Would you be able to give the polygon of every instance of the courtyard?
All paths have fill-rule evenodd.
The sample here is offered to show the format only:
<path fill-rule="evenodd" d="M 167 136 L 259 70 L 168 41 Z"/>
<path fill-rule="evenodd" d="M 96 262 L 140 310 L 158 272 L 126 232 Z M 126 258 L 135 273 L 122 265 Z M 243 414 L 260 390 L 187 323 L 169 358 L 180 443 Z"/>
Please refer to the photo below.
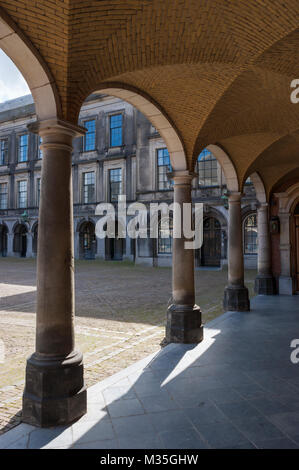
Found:
<path fill-rule="evenodd" d="M 129 262 L 108 262 L 97 260 L 76 262 L 75 280 L 76 290 L 76 319 L 75 323 L 76 347 L 83 352 L 85 364 L 85 380 L 88 387 L 107 378 L 160 349 L 164 338 L 166 309 L 171 297 L 171 268 L 153 268 L 135 265 Z M 34 259 L 8 258 L 0 258 L 0 339 L 4 342 L 5 352 L 5 362 L 0 364 L 0 433 L 3 433 L 20 422 L 21 399 L 23 391 L 26 359 L 34 350 L 35 333 L 36 263 Z M 204 324 L 219 316 L 223 311 L 222 307 L 223 291 L 227 281 L 227 269 L 222 270 L 212 269 L 195 270 L 196 302 L 201 306 Z M 256 270 L 245 270 L 245 281 L 252 298 L 254 281 Z"/>

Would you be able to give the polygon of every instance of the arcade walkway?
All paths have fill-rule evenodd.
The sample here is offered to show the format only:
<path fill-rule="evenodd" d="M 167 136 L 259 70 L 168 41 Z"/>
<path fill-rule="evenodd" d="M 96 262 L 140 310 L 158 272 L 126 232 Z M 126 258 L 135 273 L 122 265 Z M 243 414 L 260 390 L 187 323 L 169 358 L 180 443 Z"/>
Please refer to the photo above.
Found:
<path fill-rule="evenodd" d="M 299 364 L 293 364 L 290 359 L 292 339 L 299 338 L 299 297 L 260 296 L 253 299 L 251 313 L 227 313 L 209 323 L 205 330 L 205 340 L 197 345 L 173 344 L 88 389 L 88 414 L 71 426 L 41 429 L 23 423 L 0 437 L 0 448 L 95 448 L 99 449 L 134 448 L 299 448 Z"/>

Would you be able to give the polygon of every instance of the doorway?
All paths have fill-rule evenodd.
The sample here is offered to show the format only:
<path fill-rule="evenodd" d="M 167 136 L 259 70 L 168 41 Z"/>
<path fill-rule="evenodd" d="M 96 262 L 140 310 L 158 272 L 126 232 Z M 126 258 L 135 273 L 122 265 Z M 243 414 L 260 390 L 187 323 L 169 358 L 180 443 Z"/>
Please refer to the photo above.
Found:
<path fill-rule="evenodd" d="M 201 251 L 201 265 L 204 266 L 219 267 L 221 264 L 221 226 L 219 221 L 214 217 L 209 217 L 204 220 L 203 225 L 203 243 Z"/>

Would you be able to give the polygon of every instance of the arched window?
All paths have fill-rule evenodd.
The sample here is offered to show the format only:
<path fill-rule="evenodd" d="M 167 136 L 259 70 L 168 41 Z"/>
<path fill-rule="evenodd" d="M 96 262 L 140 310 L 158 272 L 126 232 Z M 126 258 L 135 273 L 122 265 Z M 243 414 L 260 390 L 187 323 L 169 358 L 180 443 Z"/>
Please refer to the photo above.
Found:
<path fill-rule="evenodd" d="M 198 182 L 199 186 L 219 186 L 218 173 L 218 164 L 217 160 L 213 154 L 209 150 L 204 149 L 198 157 Z"/>
<path fill-rule="evenodd" d="M 170 254 L 172 253 L 172 249 L 173 227 L 173 221 L 172 217 L 164 217 L 160 219 L 158 227 L 158 253 L 161 254 Z"/>
<path fill-rule="evenodd" d="M 256 213 L 252 213 L 245 218 L 244 223 L 244 254 L 256 254 L 257 252 L 257 217 Z"/>

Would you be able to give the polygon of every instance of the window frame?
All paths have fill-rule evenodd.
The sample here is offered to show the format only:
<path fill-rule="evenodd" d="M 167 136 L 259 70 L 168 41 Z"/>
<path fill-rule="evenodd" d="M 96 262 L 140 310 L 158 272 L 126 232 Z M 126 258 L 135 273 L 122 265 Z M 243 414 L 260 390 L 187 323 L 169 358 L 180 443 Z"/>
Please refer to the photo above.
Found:
<path fill-rule="evenodd" d="M 96 150 L 96 118 L 94 117 L 90 117 L 88 118 L 83 120 L 82 123 L 83 127 L 85 127 L 88 129 L 85 123 L 94 122 L 94 130 L 92 133 L 86 132 L 83 137 L 83 147 L 82 149 L 83 153 L 91 152 Z M 86 145 L 87 145 L 87 141 L 86 137 L 90 135 L 91 134 L 93 134 L 94 138 L 93 139 L 93 148 L 87 148 Z"/>
<path fill-rule="evenodd" d="M 18 135 L 18 156 L 17 154 L 18 159 L 18 163 L 24 163 L 28 162 L 29 148 L 29 133 L 22 133 Z M 26 158 L 25 160 L 21 160 L 22 148 L 26 147 Z M 21 145 L 22 137 L 27 137 L 27 141 L 26 145 Z"/>
<path fill-rule="evenodd" d="M 0 191 L 0 210 L 4 210 L 8 209 L 8 197 L 9 193 L 8 188 L 8 182 L 6 181 L 0 181 L 0 189 L 2 184 L 6 186 L 6 192 L 1 192 L 1 189 Z M 2 198 L 1 196 L 4 194 L 6 194 L 6 202 L 5 207 L 2 207 L 1 202 L 2 204 Z"/>
<path fill-rule="evenodd" d="M 92 170 L 82 171 L 81 175 L 82 179 L 82 200 L 81 198 L 82 204 L 90 204 L 95 203 L 96 199 L 96 174 L 95 170 L 91 169 Z M 86 201 L 85 198 L 86 194 L 88 197 L 88 188 L 89 186 L 93 186 L 93 195 L 92 200 L 90 200 Z M 93 174 L 93 183 L 91 184 L 85 184 L 85 179 L 86 175 L 90 175 L 88 174 Z M 87 194 L 86 191 L 86 187 L 87 189 Z"/>
<path fill-rule="evenodd" d="M 4 166 L 8 165 L 8 153 L 9 141 L 9 137 L 4 137 L 4 136 L 0 138 L 0 166 Z M 5 142 L 6 140 L 6 148 L 3 149 L 2 146 L 2 142 Z M 2 160 L 2 156 L 5 151 L 6 153 L 6 158 L 3 158 Z"/>
<path fill-rule="evenodd" d="M 246 215 L 243 220 L 243 254 L 245 255 L 252 256 L 256 256 L 258 252 L 258 235 L 257 216 L 257 212 L 254 212 L 254 211 L 247 214 Z M 255 244 L 251 243 L 249 243 L 249 245 L 255 245 L 256 247 L 256 251 L 247 251 L 246 249 L 246 245 L 245 241 L 246 237 L 246 222 L 251 216 L 255 216 L 255 218 L 256 224 L 251 227 L 256 228 L 256 240 Z"/>
<path fill-rule="evenodd" d="M 122 167 L 118 167 L 114 168 L 109 168 L 108 171 L 108 190 L 109 202 L 117 202 L 118 200 L 118 196 L 123 194 L 122 193 L 123 175 L 123 171 Z M 117 195 L 116 199 L 112 199 L 112 183 L 117 183 L 119 186 L 119 191 L 117 194 L 115 193 Z M 111 176 L 112 172 L 118 172 L 120 175 L 120 179 L 117 181 L 113 181 L 111 180 Z"/>
<path fill-rule="evenodd" d="M 19 179 L 21 180 L 17 180 L 17 208 L 22 209 L 26 209 L 28 206 L 28 180 L 26 179 Z M 21 195 L 20 188 L 20 183 L 26 183 L 26 199 L 25 204 L 24 206 L 20 204 L 20 193 Z M 25 191 L 22 191 L 22 193 L 25 193 Z"/>
<path fill-rule="evenodd" d="M 198 186 L 200 188 L 213 188 L 218 187 L 222 184 L 220 183 L 219 185 L 218 176 L 218 162 L 216 158 L 213 153 L 209 150 L 205 148 L 202 151 L 198 156 L 197 161 Z M 214 185 L 212 182 L 214 177 L 213 174 L 213 170 L 215 170 L 216 168 L 216 182 Z M 206 181 L 209 177 L 211 184 L 206 184 Z M 210 164 L 209 168 L 206 168 L 206 163 L 210 162 Z M 201 179 L 200 174 L 201 170 L 203 172 L 203 176 Z M 200 163 L 204 164 L 202 169 L 200 169 Z M 208 171 L 210 172 L 210 176 L 205 176 Z M 212 156 L 213 158 L 206 159 L 207 156 Z M 213 167 L 213 162 L 215 163 L 215 167 Z M 203 184 L 200 183 L 200 180 L 203 181 Z M 201 154 L 202 158 L 200 159 Z"/>
<path fill-rule="evenodd" d="M 124 116 L 124 112 L 122 111 L 118 111 L 113 113 L 109 113 L 108 118 L 108 127 L 109 133 L 108 138 L 109 148 L 116 148 L 124 146 L 124 120 L 125 122 Z M 116 145 L 112 145 L 112 134 L 111 130 L 114 129 L 118 129 L 120 128 L 121 130 L 121 134 L 120 132 L 121 138 L 121 143 Z M 112 128 L 111 125 L 111 119 L 117 116 L 121 116 L 121 126 L 119 126 Z"/>
<path fill-rule="evenodd" d="M 159 217 L 158 226 L 157 248 L 157 254 L 160 255 L 170 255 L 172 254 L 173 246 L 173 216 L 169 215 L 169 217 L 165 216 L 163 217 Z M 160 236 L 161 232 L 161 223 L 164 219 L 168 219 L 169 221 L 169 236 L 167 237 L 162 237 Z M 168 250 L 164 249 L 168 246 L 169 248 Z M 162 250 L 161 250 L 161 246 L 165 248 Z"/>
<path fill-rule="evenodd" d="M 156 181 L 156 187 L 158 191 L 168 191 L 173 189 L 173 181 L 169 180 L 167 177 L 167 173 L 172 171 L 172 168 L 170 160 L 170 156 L 167 147 L 159 147 L 161 148 L 156 148 L 156 176 L 157 174 Z M 162 151 L 166 151 L 167 153 L 169 163 L 167 164 L 159 165 L 159 152 L 161 152 Z M 166 180 L 160 180 L 160 175 L 159 168 L 165 168 L 168 167 L 168 172 L 167 170 L 163 173 L 166 177 Z M 160 181 L 166 183 L 167 181 L 167 187 L 164 186 L 162 189 L 160 186 Z M 165 156 L 163 152 L 163 157 L 162 155 L 163 161 Z"/>

